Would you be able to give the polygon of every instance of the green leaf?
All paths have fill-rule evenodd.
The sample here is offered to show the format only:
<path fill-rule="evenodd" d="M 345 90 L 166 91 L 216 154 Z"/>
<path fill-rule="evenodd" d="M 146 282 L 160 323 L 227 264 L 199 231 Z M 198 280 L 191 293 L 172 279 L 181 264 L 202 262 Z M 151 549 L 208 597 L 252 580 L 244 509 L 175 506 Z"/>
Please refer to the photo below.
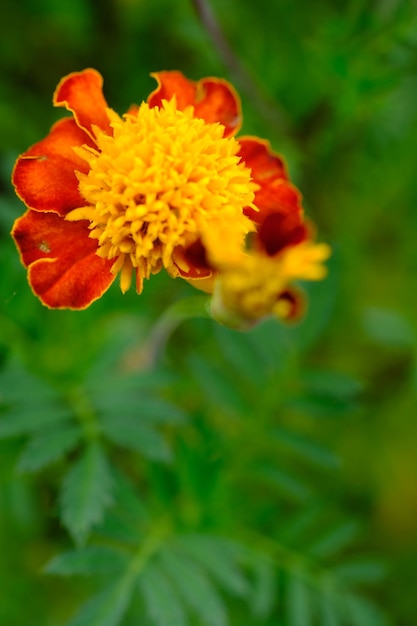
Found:
<path fill-rule="evenodd" d="M 145 569 L 138 580 L 138 585 L 141 593 L 144 599 L 145 607 L 148 614 L 155 626 L 187 626 L 187 622 L 183 604 L 172 584 L 161 570 L 155 563 L 151 563 Z"/>
<path fill-rule="evenodd" d="M 61 517 L 64 524 L 77 543 L 84 542 L 93 525 L 99 523 L 102 519 L 105 511 L 112 502 L 112 478 L 108 462 L 98 442 L 92 442 L 86 449 L 82 455 L 65 476 L 61 489 L 60 497 Z"/>
<path fill-rule="evenodd" d="M 128 561 L 128 554 L 107 546 L 86 546 L 86 547 L 66 552 L 55 556 L 44 568 L 45 573 L 63 576 L 82 575 L 89 575 L 99 573 L 116 573 L 126 568 Z"/>
<path fill-rule="evenodd" d="M 131 580 L 123 579 L 121 581 L 108 587 L 92 598 L 85 604 L 77 615 L 69 622 L 68 626 L 117 626 L 121 623 L 132 596 L 133 590 L 133 584 Z"/>
<path fill-rule="evenodd" d="M 159 553 L 159 563 L 177 589 L 184 601 L 207 626 L 226 626 L 228 622 L 226 610 L 223 601 L 202 568 L 186 557 L 185 555 L 168 548 Z"/>
<path fill-rule="evenodd" d="M 311 490 L 306 484 L 297 477 L 281 468 L 274 467 L 266 465 L 256 470 L 256 475 L 263 480 L 273 485 L 277 488 L 284 494 L 297 501 L 303 501 L 303 502 L 311 496 Z"/>
<path fill-rule="evenodd" d="M 185 414 L 180 408 L 173 404 L 160 398 L 151 397 L 141 394 L 136 394 L 132 395 L 124 395 L 120 397 L 116 395 L 101 397 L 99 401 L 94 403 L 95 407 L 104 418 L 113 417 L 116 413 L 124 418 L 138 421 L 142 423 L 149 422 L 152 424 L 179 424 L 185 422 Z"/>
<path fill-rule="evenodd" d="M 142 421 L 138 416 L 134 418 L 122 415 L 115 415 L 111 418 L 103 419 L 101 423 L 102 430 L 109 439 L 117 445 L 138 452 L 151 459 L 165 462 L 171 460 L 171 452 L 166 442 L 161 434 L 156 430 Z"/>
<path fill-rule="evenodd" d="M 242 395 L 241 390 L 236 384 L 236 380 L 228 376 L 224 370 L 213 365 L 194 352 L 188 359 L 189 368 L 207 400 L 210 405 L 215 407 L 217 411 L 227 412 L 233 416 L 240 417 L 246 414 L 248 410 L 247 402 Z"/>
<path fill-rule="evenodd" d="M 18 462 L 18 469 L 23 472 L 31 472 L 36 471 L 56 461 L 75 448 L 79 443 L 81 436 L 81 432 L 78 426 L 67 426 L 47 432 L 34 435 L 23 450 Z"/>
<path fill-rule="evenodd" d="M 380 344 L 398 348 L 409 349 L 415 347 L 416 343 L 416 336 L 412 327 L 409 323 L 401 314 L 396 311 L 373 307 L 369 307 L 366 311 L 364 317 L 364 327 L 369 337 Z"/>
<path fill-rule="evenodd" d="M 384 563 L 372 560 L 357 560 L 344 563 L 334 566 L 333 571 L 334 575 L 340 578 L 345 584 L 367 584 L 378 583 L 386 577 L 387 573 L 387 569 Z"/>
<path fill-rule="evenodd" d="M 325 469 L 332 469 L 339 466 L 340 462 L 337 456 L 327 448 L 306 437 L 294 432 L 281 428 L 274 430 L 273 435 L 281 445 L 289 449 L 295 454 Z"/>
<path fill-rule="evenodd" d="M 281 542 L 285 544 L 296 544 L 299 548 L 303 536 L 318 520 L 323 510 L 322 506 L 316 502 L 313 502 L 310 506 L 304 507 L 294 515 L 288 517 L 279 529 L 279 537 Z"/>
<path fill-rule="evenodd" d="M 46 428 L 69 420 L 69 409 L 59 405 L 42 405 L 40 402 L 39 407 L 36 403 L 29 406 L 14 407 L 6 411 L 0 418 L 0 438 L 7 438 L 33 434 Z"/>
<path fill-rule="evenodd" d="M 325 533 L 322 537 L 311 544 L 308 550 L 308 553 L 316 557 L 323 558 L 328 558 L 338 553 L 348 546 L 356 536 L 358 532 L 358 524 L 354 521 L 350 520 L 345 522 Z"/>
<path fill-rule="evenodd" d="M 253 560 L 250 565 L 253 578 L 253 583 L 249 599 L 253 614 L 255 617 L 263 620 L 269 616 L 277 602 L 278 587 L 276 570 L 273 563 L 261 556 L 255 555 Z"/>
<path fill-rule="evenodd" d="M 338 596 L 325 592 L 320 594 L 319 602 L 320 622 L 320 626 L 342 626 L 344 623 L 344 611 L 340 604 Z M 340 614 L 340 620 L 338 619 Z"/>
<path fill-rule="evenodd" d="M 290 576 L 287 578 L 286 599 L 286 611 L 288 626 L 309 626 L 312 624 L 313 608 L 311 604 L 310 590 L 303 579 L 295 576 Z"/>
<path fill-rule="evenodd" d="M 236 543 L 224 538 L 199 534 L 194 534 L 190 535 L 182 535 L 176 539 L 175 544 L 186 553 L 186 555 L 198 563 L 201 568 L 205 570 L 225 589 L 231 593 L 240 596 L 245 595 L 248 591 L 248 583 L 243 573 L 238 561 L 242 557 L 243 549 Z"/>
<path fill-rule="evenodd" d="M 386 617 L 376 605 L 367 599 L 357 595 L 350 594 L 349 596 L 345 597 L 345 615 L 349 617 L 352 626 L 388 626 L 388 622 Z"/>
<path fill-rule="evenodd" d="M 266 367 L 262 357 L 262 353 L 256 349 L 256 344 L 252 339 L 250 334 L 244 334 L 216 325 L 215 330 L 216 337 L 223 356 L 229 365 L 231 365 L 238 375 L 240 380 L 258 387 L 265 384 Z"/>

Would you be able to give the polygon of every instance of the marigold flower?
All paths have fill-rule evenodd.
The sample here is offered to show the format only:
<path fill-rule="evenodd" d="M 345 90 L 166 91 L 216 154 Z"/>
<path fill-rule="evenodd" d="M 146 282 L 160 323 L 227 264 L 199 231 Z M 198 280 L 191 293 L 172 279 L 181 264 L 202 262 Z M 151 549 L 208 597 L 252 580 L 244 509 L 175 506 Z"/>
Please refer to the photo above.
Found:
<path fill-rule="evenodd" d="M 129 288 L 133 277 L 138 294 L 143 290 L 143 279 L 165 268 L 172 277 L 182 277 L 201 289 L 222 294 L 222 306 L 229 307 L 237 314 L 250 319 L 273 313 L 288 291 L 288 282 L 298 278 L 317 278 L 322 270 L 312 270 L 325 255 L 313 251 L 303 220 L 299 194 L 289 181 L 282 160 L 271 151 L 267 142 L 252 137 L 234 138 L 241 124 L 240 102 L 232 86 L 220 79 L 206 78 L 194 83 L 175 70 L 154 73 L 158 86 L 140 106 L 134 106 L 122 117 L 108 107 L 102 91 L 102 77 L 96 70 L 88 69 L 68 75 L 61 80 L 54 94 L 53 105 L 67 108 L 73 115 L 56 122 L 47 137 L 30 148 L 18 158 L 13 173 L 13 181 L 18 195 L 29 208 L 15 223 L 12 232 L 34 292 L 47 307 L 81 309 L 87 307 L 107 290 L 118 274 L 123 293 Z M 249 303 L 248 294 L 252 289 L 264 291 L 262 306 Z M 251 234 L 253 250 L 245 252 L 245 243 Z M 304 253 L 294 256 L 294 250 L 302 244 Z"/>

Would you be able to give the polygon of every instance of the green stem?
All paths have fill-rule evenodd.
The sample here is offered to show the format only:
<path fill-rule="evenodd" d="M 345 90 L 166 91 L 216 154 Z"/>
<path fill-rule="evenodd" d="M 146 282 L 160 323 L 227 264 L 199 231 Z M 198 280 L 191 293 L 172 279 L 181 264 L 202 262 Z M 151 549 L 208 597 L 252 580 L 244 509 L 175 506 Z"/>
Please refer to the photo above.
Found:
<path fill-rule="evenodd" d="M 84 437 L 89 442 L 96 440 L 100 434 L 100 430 L 95 411 L 88 398 L 81 388 L 76 388 L 71 391 L 69 400 L 74 412 L 75 416 L 79 422 L 83 431 Z"/>

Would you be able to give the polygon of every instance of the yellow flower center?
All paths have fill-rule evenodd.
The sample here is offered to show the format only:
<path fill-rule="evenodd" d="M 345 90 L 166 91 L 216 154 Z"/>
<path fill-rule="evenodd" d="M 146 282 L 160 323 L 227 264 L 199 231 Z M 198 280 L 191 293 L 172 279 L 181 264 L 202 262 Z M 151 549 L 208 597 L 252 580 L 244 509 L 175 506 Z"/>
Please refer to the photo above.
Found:
<path fill-rule="evenodd" d="M 274 257 L 258 252 L 252 251 L 233 260 L 219 267 L 219 276 L 216 283 L 212 305 L 212 314 L 217 320 L 230 325 L 242 326 L 246 324 L 251 325 L 256 321 L 271 315 L 285 319 L 288 313 L 289 303 L 278 297 L 289 288 L 292 282 L 299 280 L 320 280 L 326 276 L 326 269 L 322 264 L 330 255 L 329 245 L 321 243 L 317 244 L 307 240 L 296 245 L 288 247 Z"/>
<path fill-rule="evenodd" d="M 71 211 L 66 218 L 72 220 L 88 219 L 90 223 L 90 236 L 98 240 L 97 254 L 101 257 L 115 260 L 112 269 L 113 273 L 121 272 L 121 290 L 126 291 L 130 286 L 132 271 L 137 270 L 137 291 L 141 290 L 142 280 L 164 267 L 174 276 L 180 274 L 174 260 L 175 252 L 220 229 L 226 224 L 234 223 L 233 236 L 243 246 L 246 233 L 253 229 L 252 222 L 242 214 L 244 207 L 252 205 L 255 186 L 251 181 L 251 173 L 237 155 L 239 144 L 234 138 L 224 138 L 221 124 L 208 124 L 204 120 L 194 118 L 192 107 L 179 112 L 174 99 L 159 108 L 150 108 L 145 102 L 133 113 L 126 114 L 122 120 L 114 111 L 108 110 L 113 130 L 113 136 L 98 131 L 96 150 L 85 146 L 75 150 L 90 165 L 88 174 L 77 173 L 80 193 L 89 205 Z M 228 242 L 218 240 L 216 245 L 220 248 L 228 247 Z"/>

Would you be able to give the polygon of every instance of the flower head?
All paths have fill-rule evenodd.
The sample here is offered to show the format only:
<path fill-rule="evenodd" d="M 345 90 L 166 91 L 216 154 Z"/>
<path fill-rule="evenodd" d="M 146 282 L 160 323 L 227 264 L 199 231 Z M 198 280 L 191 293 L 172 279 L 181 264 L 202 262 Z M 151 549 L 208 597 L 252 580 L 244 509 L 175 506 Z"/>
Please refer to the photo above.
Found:
<path fill-rule="evenodd" d="M 132 106 L 122 118 L 108 106 L 102 92 L 102 77 L 94 70 L 89 69 L 64 77 L 55 91 L 54 104 L 70 111 L 73 115 L 56 122 L 47 137 L 30 148 L 18 158 L 13 174 L 16 191 L 29 210 L 16 220 L 12 233 L 28 272 L 29 284 L 44 304 L 53 308 L 85 308 L 104 293 L 118 275 L 123 293 L 129 288 L 133 279 L 139 294 L 145 279 L 164 268 L 173 277 L 182 277 L 201 289 L 215 293 L 214 300 L 235 315 L 251 320 L 288 309 L 290 298 L 289 282 L 301 278 L 318 278 L 322 271 L 319 263 L 326 255 L 311 243 L 303 218 L 299 194 L 289 181 L 282 160 L 270 150 L 268 143 L 256 138 L 235 138 L 241 122 L 240 102 L 233 88 L 224 80 L 207 78 L 194 83 L 175 71 L 154 73 L 158 86 L 140 106 Z"/>

